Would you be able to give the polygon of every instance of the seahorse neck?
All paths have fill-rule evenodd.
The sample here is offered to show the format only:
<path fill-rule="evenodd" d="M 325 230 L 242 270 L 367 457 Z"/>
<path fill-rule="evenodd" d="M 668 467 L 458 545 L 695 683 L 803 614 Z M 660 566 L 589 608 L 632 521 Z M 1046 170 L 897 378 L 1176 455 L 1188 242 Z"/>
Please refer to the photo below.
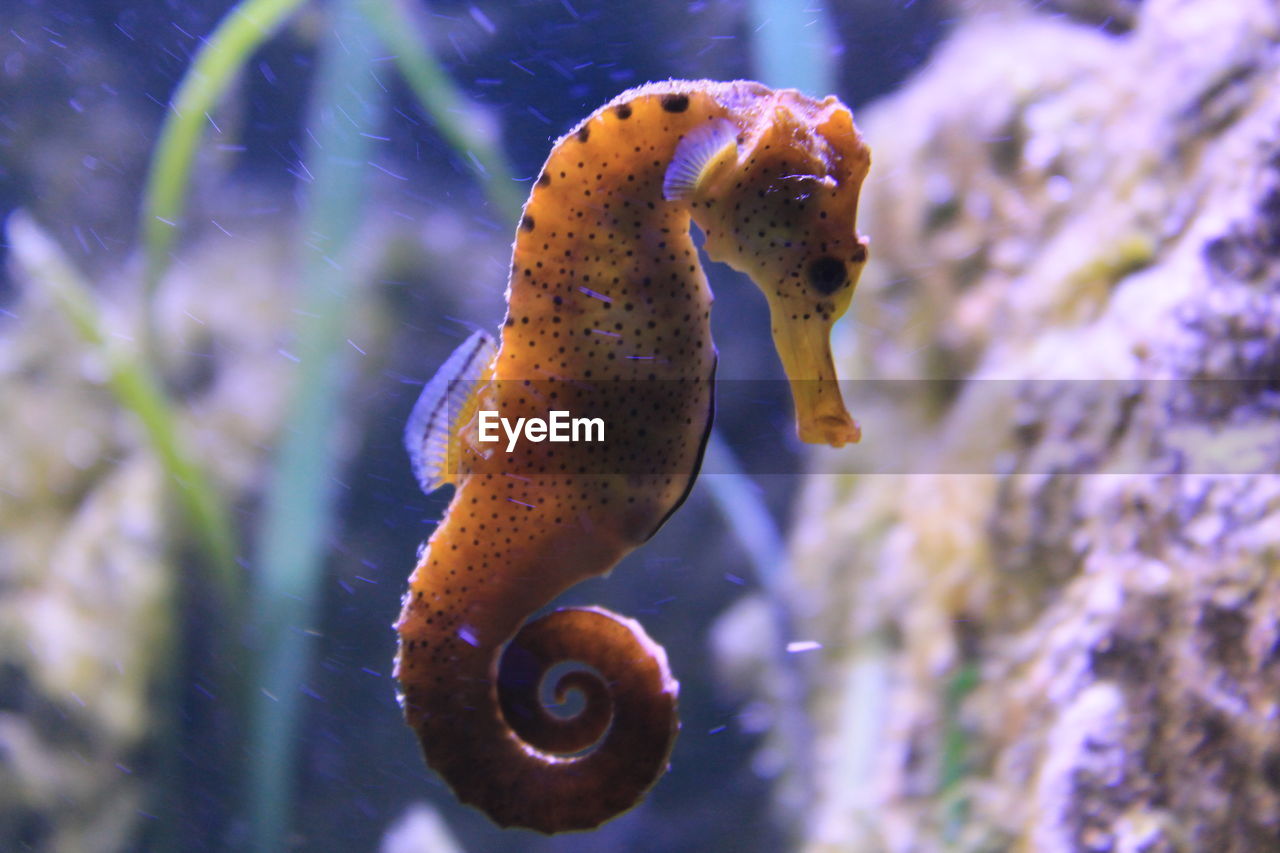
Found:
<path fill-rule="evenodd" d="M 637 102 L 607 106 L 557 144 L 536 183 L 517 229 L 499 375 L 522 379 L 548 375 L 585 375 L 624 379 L 709 374 L 707 365 L 712 358 L 708 322 L 711 297 L 691 236 L 689 206 L 663 199 L 662 180 L 679 139 L 701 118 L 667 113 L 655 103 Z M 625 106 L 633 110 L 625 119 L 618 116 Z"/>

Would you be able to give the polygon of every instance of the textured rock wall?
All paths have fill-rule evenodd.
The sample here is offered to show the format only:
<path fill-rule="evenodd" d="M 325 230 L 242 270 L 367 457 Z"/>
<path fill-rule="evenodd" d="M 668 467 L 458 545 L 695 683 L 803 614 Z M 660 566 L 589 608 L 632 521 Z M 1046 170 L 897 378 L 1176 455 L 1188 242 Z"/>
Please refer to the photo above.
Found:
<path fill-rule="evenodd" d="M 989 378 L 1006 382 L 914 386 L 905 399 L 850 388 L 850 407 L 880 448 L 909 443 L 912 463 L 879 475 L 866 447 L 844 453 L 808 479 L 797 516 L 791 608 L 802 633 L 824 645 L 806 664 L 817 757 L 817 799 L 797 806 L 807 850 L 1249 851 L 1280 849 L 1280 208 L 1280 7 L 1267 0 L 1148 0 L 1114 4 L 1128 20 L 1099 27 L 1097 3 L 1056 3 L 1057 15 L 1010 3 L 960 3 L 964 16 L 930 65 L 899 93 L 858 117 L 875 153 L 863 220 L 874 258 L 856 301 L 841 373 L 856 378 Z M 720 626 L 722 636 L 749 622 L 744 607 Z M 891 435 L 874 436 L 877 420 L 895 425 Z"/>

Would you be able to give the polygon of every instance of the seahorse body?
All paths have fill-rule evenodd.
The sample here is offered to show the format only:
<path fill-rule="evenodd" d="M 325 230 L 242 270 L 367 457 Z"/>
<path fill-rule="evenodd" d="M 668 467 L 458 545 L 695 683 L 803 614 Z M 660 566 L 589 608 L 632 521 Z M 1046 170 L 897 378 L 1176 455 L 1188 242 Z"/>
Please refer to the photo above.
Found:
<path fill-rule="evenodd" d="M 636 623 L 597 608 L 559 609 L 524 626 L 525 620 L 574 583 L 606 572 L 659 528 L 691 489 L 712 419 L 712 383 L 716 360 L 708 323 L 712 298 L 689 232 L 691 217 L 704 232 L 706 254 L 750 275 L 769 298 L 774 341 L 792 385 L 800 438 L 837 447 L 860 436 L 840 397 L 829 347 L 830 326 L 847 309 L 867 252 L 855 229 L 857 198 L 870 161 L 847 108 L 832 96 L 820 102 L 751 82 L 669 81 L 632 89 L 598 110 L 557 142 L 534 187 L 517 230 L 502 342 L 494 354 L 479 333 L 463 346 L 425 393 L 406 436 L 425 488 L 452 481 L 458 486 L 448 511 L 423 550 L 403 601 L 395 672 L 407 721 L 418 732 L 427 761 L 457 793 L 500 824 L 551 832 L 589 829 L 633 806 L 665 770 L 677 729 L 676 692 L 664 653 Z M 496 409 L 505 417 L 546 416 L 550 407 L 602 416 L 610 434 L 605 444 L 520 443 L 514 452 L 477 443 L 475 408 Z M 581 712 L 568 720 L 546 712 L 539 693 L 547 669 L 566 660 L 587 665 L 556 680 L 557 699 L 576 688 L 585 698 Z M 440 383 L 454 377 L 464 378 L 465 398 Z"/>

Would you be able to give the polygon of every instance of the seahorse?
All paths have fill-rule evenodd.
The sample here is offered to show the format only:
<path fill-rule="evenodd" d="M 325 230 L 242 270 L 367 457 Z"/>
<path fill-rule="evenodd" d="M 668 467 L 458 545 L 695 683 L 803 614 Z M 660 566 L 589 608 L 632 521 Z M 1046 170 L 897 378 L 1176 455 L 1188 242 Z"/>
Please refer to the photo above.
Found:
<path fill-rule="evenodd" d="M 559 609 L 525 624 L 525 620 L 582 579 L 608 573 L 622 557 L 649 538 L 682 503 L 693 486 L 712 421 L 716 355 L 708 325 L 712 298 L 690 231 L 691 219 L 703 231 L 706 255 L 750 276 L 768 297 L 773 341 L 791 385 L 800 440 L 839 447 L 861 436 L 841 397 L 829 344 L 832 324 L 846 311 L 867 255 L 867 241 L 855 232 L 857 201 L 871 159 L 847 108 L 833 96 L 821 101 L 752 82 L 671 81 L 631 89 L 594 112 L 556 143 L 536 180 L 517 228 L 500 342 L 478 331 L 460 346 L 422 392 L 404 434 L 416 475 L 426 492 L 450 482 L 457 488 L 442 520 L 421 550 L 402 604 L 395 669 L 404 716 L 419 736 L 425 758 L 460 798 L 500 824 L 551 833 L 590 829 L 636 805 L 666 770 L 678 727 L 677 690 L 664 650 L 634 621 L 597 607 Z M 608 433 L 606 442 L 492 444 L 479 441 L 478 413 L 492 409 L 505 418 L 546 417 L 550 408 L 599 415 Z M 581 694 L 579 713 L 565 718 L 544 708 L 544 690 L 561 702 L 574 690 Z M 557 676 L 551 669 L 566 661 L 579 666 Z"/>

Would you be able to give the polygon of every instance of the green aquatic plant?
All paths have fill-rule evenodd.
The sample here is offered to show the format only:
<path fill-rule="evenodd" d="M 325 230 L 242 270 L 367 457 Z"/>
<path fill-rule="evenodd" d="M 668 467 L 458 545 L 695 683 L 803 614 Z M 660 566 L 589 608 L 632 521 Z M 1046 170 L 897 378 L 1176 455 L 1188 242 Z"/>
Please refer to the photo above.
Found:
<path fill-rule="evenodd" d="M 807 4 L 801 9 L 791 0 L 750 0 L 746 7 L 754 78 L 774 88 L 795 88 L 812 97 L 821 97 L 834 91 L 837 61 L 836 39 L 829 11 L 820 4 Z"/>
<path fill-rule="evenodd" d="M 254 850 L 271 851 L 282 849 L 292 797 L 301 686 L 311 663 L 310 634 L 305 630 L 315 618 L 332 514 L 337 455 L 334 444 L 345 361 L 342 345 L 351 305 L 359 282 L 353 263 L 365 190 L 370 134 L 382 119 L 384 102 L 368 67 L 375 54 L 373 36 L 355 0 L 347 0 L 334 8 L 335 25 L 322 47 L 315 96 L 307 119 L 313 141 L 305 156 L 312 179 L 303 215 L 302 291 L 297 346 L 298 372 L 268 486 L 250 605 L 255 690 L 250 696 L 249 802 Z"/>
<path fill-rule="evenodd" d="M 456 151 L 465 155 L 472 164 L 489 199 L 507 220 L 515 222 L 523 203 L 506 157 L 493 134 L 487 130 L 491 125 L 474 105 L 463 95 L 425 43 L 413 34 L 422 30 L 416 23 L 410 7 L 401 0 L 363 0 L 361 8 L 378 35 L 392 51 L 398 69 L 446 142 Z"/>
<path fill-rule="evenodd" d="M 53 239 L 26 214 L 18 211 L 7 222 L 7 238 L 16 258 L 33 281 L 46 287 L 85 345 L 101 357 L 107 369 L 107 384 L 122 408 L 136 417 L 151 447 L 169 475 L 193 531 L 204 548 L 213 571 L 214 584 L 220 591 L 226 606 L 235 609 L 242 595 L 235 534 L 223 501 L 204 468 L 196 460 L 182 432 L 176 411 L 155 373 L 139 352 L 126 347 L 109 333 L 93 289 Z"/>
<path fill-rule="evenodd" d="M 404 4 L 374 0 L 343 0 L 331 12 L 342 25 L 325 44 L 310 123 L 317 131 L 306 161 L 314 177 L 304 215 L 302 324 L 298 331 L 298 377 L 269 481 L 248 616 L 253 650 L 247 665 L 257 689 L 246 697 L 250 745 L 248 803 L 255 849 L 275 850 L 283 839 L 290 809 L 300 687 L 310 662 L 304 628 L 314 620 L 324 559 L 324 541 L 332 514 L 331 484 L 337 459 L 331 444 L 343 374 L 343 330 L 357 282 L 349 262 L 362 198 L 368 137 L 331 118 L 336 113 L 362 116 L 370 128 L 379 123 L 382 96 L 367 66 L 375 58 L 373 29 L 395 52 L 396 63 L 444 139 L 473 162 L 493 203 L 514 219 L 520 203 L 501 149 L 424 44 L 412 34 L 418 29 Z M 142 207 L 144 255 L 144 339 L 151 340 L 150 306 L 181 226 L 192 169 L 208 117 L 253 53 L 264 44 L 305 0 L 244 0 L 231 11 L 201 48 L 176 91 L 153 157 Z M 140 360 L 122 375 L 120 401 L 140 411 L 154 428 L 161 455 L 184 488 L 189 512 L 228 579 L 239 579 L 234 540 L 222 503 L 198 467 L 183 457 L 163 390 Z M 237 587 L 227 594 L 231 608 L 238 611 L 243 596 Z M 67 304 L 85 308 L 89 291 L 69 291 L 83 298 Z"/>
<path fill-rule="evenodd" d="M 167 475 L 167 483 L 177 494 L 179 505 L 204 553 L 204 564 L 210 568 L 210 585 L 217 591 L 222 610 L 232 625 L 239 625 L 243 594 L 237 539 L 224 501 L 205 469 L 197 462 L 182 428 L 180 415 L 142 351 L 124 344 L 110 328 L 93 289 L 56 242 L 27 213 L 18 210 L 6 221 L 6 237 L 14 258 L 33 285 L 43 287 L 89 351 L 96 355 L 106 369 L 106 383 L 121 410 L 130 413 L 141 427 L 145 441 Z M 161 772 L 174 772 L 179 754 L 177 691 L 174 681 L 182 655 L 182 632 L 176 628 L 177 619 L 166 606 L 157 617 L 167 623 L 159 630 L 166 636 L 156 653 L 156 671 L 165 678 L 154 700 L 159 719 L 150 720 L 160 758 Z M 157 832 L 160 848 L 175 847 L 180 831 L 165 813 Z"/>
<path fill-rule="evenodd" d="M 249 57 L 269 39 L 279 27 L 306 0 L 243 0 L 226 16 L 196 55 L 173 97 L 151 162 L 142 204 L 141 230 L 145 257 L 145 305 L 149 305 L 169 260 L 169 255 L 183 219 L 187 191 L 196 153 L 211 112 L 222 98 Z M 149 311 L 144 319 L 149 337 L 151 320 Z"/>
<path fill-rule="evenodd" d="M 981 673 L 974 663 L 962 663 L 947 681 L 943 701 L 942 738 L 938 790 L 943 811 L 943 837 L 949 843 L 956 843 L 968 816 L 969 804 L 962 791 L 962 782 L 969 773 L 969 741 L 960 719 L 963 702 L 981 684 Z"/>
<path fill-rule="evenodd" d="M 510 170 L 497 143 L 482 133 L 472 110 L 423 43 L 412 35 L 417 30 L 403 5 L 372 0 L 342 0 L 332 13 L 341 24 L 323 46 L 319 80 L 308 123 L 315 133 L 306 160 L 314 177 L 304 215 L 305 255 L 302 278 L 306 285 L 298 345 L 299 373 L 272 474 L 260 536 L 258 569 L 250 607 L 255 649 L 256 692 L 251 696 L 250 805 L 255 849 L 272 852 L 282 844 L 291 804 L 300 687 L 310 664 L 306 627 L 314 621 L 332 511 L 332 488 L 338 459 L 332 446 L 345 361 L 345 324 L 358 282 L 351 268 L 365 183 L 369 136 L 350 120 L 357 115 L 365 128 L 375 129 L 382 116 L 382 93 L 370 71 L 379 37 L 392 46 L 397 65 L 446 141 L 471 156 L 491 201 L 513 219 L 520 208 Z"/>
<path fill-rule="evenodd" d="M 719 432 L 712 429 L 705 451 L 705 465 L 714 473 L 705 478 L 716 506 L 743 550 L 767 602 L 775 641 L 769 651 L 771 667 L 776 676 L 777 725 L 776 730 L 803 797 L 812 796 L 814 772 L 812 731 L 803 706 L 804 686 L 802 675 L 788 658 L 787 645 L 797 636 L 791 612 L 786 603 L 787 593 L 785 586 L 790 564 L 785 543 L 757 488 Z"/>

